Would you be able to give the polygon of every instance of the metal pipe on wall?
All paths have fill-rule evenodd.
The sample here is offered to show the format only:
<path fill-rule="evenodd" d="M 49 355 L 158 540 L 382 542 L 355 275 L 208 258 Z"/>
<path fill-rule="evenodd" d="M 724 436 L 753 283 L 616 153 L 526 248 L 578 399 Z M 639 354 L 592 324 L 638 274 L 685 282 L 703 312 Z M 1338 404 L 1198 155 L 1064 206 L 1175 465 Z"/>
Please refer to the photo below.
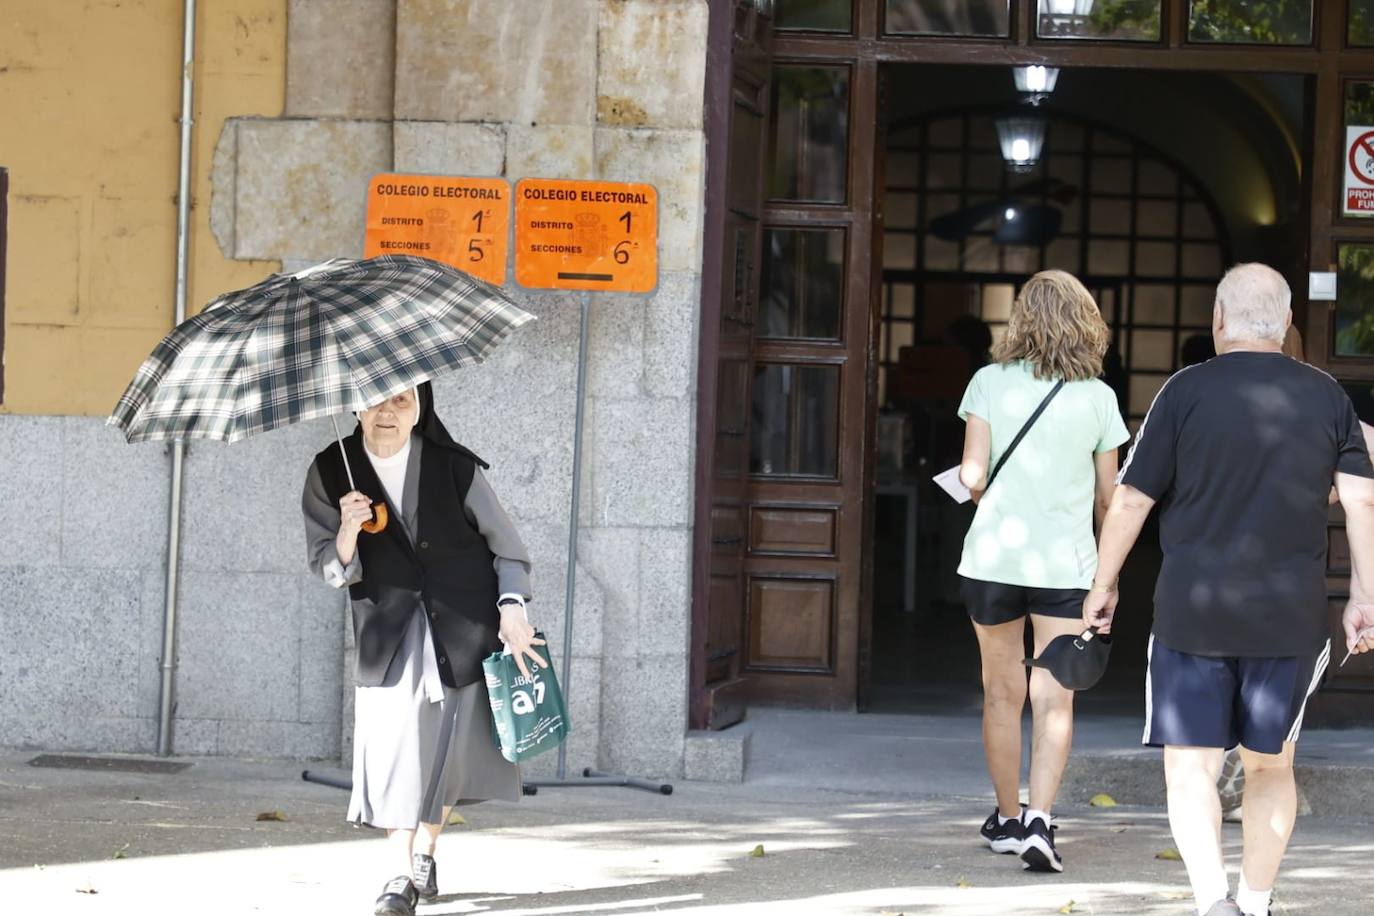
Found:
<path fill-rule="evenodd" d="M 157 753 L 163 757 L 171 754 L 171 724 L 174 705 L 174 684 L 177 598 L 185 442 L 177 439 L 172 445 L 168 525 L 164 621 L 157 743 Z M 174 325 L 185 321 L 188 290 L 189 230 L 193 108 L 194 56 L 196 0 L 184 0 L 184 20 L 177 227 L 177 248 Z"/>

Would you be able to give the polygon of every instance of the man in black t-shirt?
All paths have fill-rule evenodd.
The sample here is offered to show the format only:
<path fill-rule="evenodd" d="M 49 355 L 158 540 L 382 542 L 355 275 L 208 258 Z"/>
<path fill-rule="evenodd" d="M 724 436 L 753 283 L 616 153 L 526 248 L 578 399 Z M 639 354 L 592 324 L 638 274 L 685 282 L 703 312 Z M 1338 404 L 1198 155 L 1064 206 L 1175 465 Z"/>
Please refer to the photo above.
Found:
<path fill-rule="evenodd" d="M 1145 744 L 1164 747 L 1170 823 L 1202 916 L 1267 916 L 1272 888 L 1297 812 L 1291 760 L 1308 698 L 1319 684 L 1331 656 L 1326 617 L 1327 504 L 1333 478 L 1344 510 L 1357 582 L 1374 583 L 1374 470 L 1350 399 L 1331 376 L 1279 352 L 1291 318 L 1289 288 L 1279 273 L 1261 264 L 1245 264 L 1230 270 L 1217 289 L 1212 326 L 1218 357 L 1177 372 L 1160 390 L 1129 453 L 1100 536 L 1098 575 L 1084 605 L 1085 623 L 1108 632 L 1117 603 L 1116 579 L 1149 511 L 1159 501 L 1163 563 L 1158 577 L 1146 688 Z M 1246 773 L 1244 858 L 1238 895 L 1231 901 L 1219 842 L 1221 810 L 1215 783 L 1226 750 L 1238 744 Z M 1347 648 L 1358 652 L 1374 649 L 1374 605 L 1352 600 L 1343 616 Z"/>

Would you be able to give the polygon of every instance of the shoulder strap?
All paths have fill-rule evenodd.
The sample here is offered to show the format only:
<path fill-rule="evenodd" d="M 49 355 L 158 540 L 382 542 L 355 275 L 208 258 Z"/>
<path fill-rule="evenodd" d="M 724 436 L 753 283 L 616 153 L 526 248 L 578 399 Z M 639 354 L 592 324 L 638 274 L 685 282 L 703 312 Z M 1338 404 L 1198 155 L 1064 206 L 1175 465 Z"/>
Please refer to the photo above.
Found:
<path fill-rule="evenodd" d="M 989 489 L 1008 459 L 1050 403 L 1063 387 L 1065 383 L 1062 378 L 1049 392 L 1028 419 L 999 459 L 990 476 L 984 491 Z"/>

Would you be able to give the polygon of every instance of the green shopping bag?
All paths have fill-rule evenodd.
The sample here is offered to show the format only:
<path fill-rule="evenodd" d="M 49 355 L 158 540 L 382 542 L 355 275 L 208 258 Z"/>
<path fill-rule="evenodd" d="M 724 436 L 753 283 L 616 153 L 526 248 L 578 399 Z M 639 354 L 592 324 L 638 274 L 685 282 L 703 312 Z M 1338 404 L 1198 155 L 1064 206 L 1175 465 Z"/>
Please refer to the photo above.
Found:
<path fill-rule="evenodd" d="M 570 720 L 552 665 L 542 669 L 526 658 L 531 677 L 522 676 L 513 656 L 503 651 L 494 653 L 484 660 L 483 666 L 493 717 L 493 736 L 504 757 L 511 762 L 521 762 L 553 749 L 563 742 L 570 731 Z M 546 644 L 531 647 L 546 662 L 551 661 Z M 543 633 L 535 632 L 538 638 L 543 639 Z"/>

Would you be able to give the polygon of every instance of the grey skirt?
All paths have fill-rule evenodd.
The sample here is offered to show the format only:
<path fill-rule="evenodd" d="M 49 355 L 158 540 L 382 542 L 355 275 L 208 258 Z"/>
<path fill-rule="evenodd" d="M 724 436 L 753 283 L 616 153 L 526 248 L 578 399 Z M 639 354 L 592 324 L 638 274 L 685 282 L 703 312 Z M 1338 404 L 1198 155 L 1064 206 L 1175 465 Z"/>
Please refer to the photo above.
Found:
<path fill-rule="evenodd" d="M 496 799 L 518 801 L 522 790 L 519 768 L 502 757 L 493 739 L 488 692 L 482 680 L 456 690 L 438 683 L 433 646 L 423 611 L 418 607 L 381 687 L 356 687 L 353 785 L 348 814 L 349 821 L 389 829 L 416 829 L 420 823 L 440 824 L 445 806 Z"/>

